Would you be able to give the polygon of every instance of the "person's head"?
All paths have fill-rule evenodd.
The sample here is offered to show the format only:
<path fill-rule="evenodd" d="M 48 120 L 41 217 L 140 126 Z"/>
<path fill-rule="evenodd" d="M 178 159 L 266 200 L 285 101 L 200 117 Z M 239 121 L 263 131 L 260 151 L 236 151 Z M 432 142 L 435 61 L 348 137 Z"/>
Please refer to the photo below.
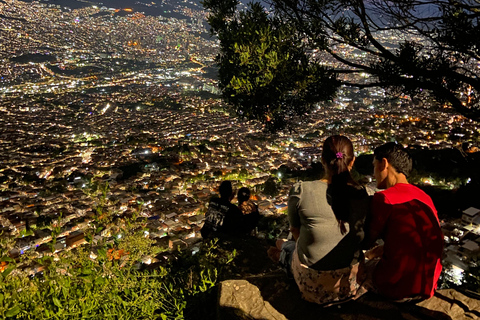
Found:
<path fill-rule="evenodd" d="M 233 190 L 231 181 L 225 180 L 220 185 L 219 189 L 220 197 L 223 199 L 229 200 L 230 201 L 233 197 Z"/>
<path fill-rule="evenodd" d="M 330 178 L 334 176 L 334 175 L 338 175 L 344 172 L 349 172 L 353 165 L 355 159 L 353 145 L 351 141 L 347 137 L 339 135 L 334 135 L 326 139 L 324 143 L 321 158 L 321 162 L 325 169 L 327 177 Z"/>
<path fill-rule="evenodd" d="M 399 182 L 406 183 L 406 180 L 411 172 L 413 163 L 412 159 L 406 150 L 401 145 L 394 142 L 390 142 L 378 147 L 374 151 L 374 159 L 373 163 L 374 167 L 374 174 L 377 184 L 377 188 L 384 189 L 394 185 Z"/>
<path fill-rule="evenodd" d="M 349 221 L 350 215 L 349 201 L 345 199 L 351 197 L 356 197 L 356 190 L 361 187 L 353 180 L 350 174 L 355 159 L 353 145 L 351 141 L 346 136 L 335 135 L 326 139 L 323 145 L 322 156 L 322 163 L 325 169 L 327 179 L 329 183 L 327 194 L 327 199 L 339 223 L 342 234 L 346 232 L 345 222 Z"/>
<path fill-rule="evenodd" d="M 240 204 L 244 202 L 249 200 L 250 198 L 250 190 L 248 189 L 249 188 L 243 187 L 238 190 L 237 197 L 238 203 Z"/>

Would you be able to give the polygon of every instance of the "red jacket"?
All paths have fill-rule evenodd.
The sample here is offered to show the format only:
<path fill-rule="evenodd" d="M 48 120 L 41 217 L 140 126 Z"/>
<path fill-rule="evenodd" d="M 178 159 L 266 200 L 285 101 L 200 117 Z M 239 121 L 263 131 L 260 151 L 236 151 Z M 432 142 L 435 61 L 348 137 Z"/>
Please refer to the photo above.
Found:
<path fill-rule="evenodd" d="M 433 296 L 442 269 L 441 260 L 444 242 L 436 210 L 430 197 L 418 188 L 410 184 L 398 184 L 374 195 L 372 205 L 372 217 L 369 227 L 369 241 L 374 241 L 381 237 L 384 241 L 384 253 L 373 274 L 373 281 L 379 293 L 393 299 L 402 299 L 408 297 L 420 296 L 426 298 Z"/>

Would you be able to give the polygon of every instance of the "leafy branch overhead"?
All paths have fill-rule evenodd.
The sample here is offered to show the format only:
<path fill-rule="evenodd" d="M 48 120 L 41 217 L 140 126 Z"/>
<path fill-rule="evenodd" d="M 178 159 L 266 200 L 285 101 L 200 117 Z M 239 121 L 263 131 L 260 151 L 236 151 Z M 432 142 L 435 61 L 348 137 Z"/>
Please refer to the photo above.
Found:
<path fill-rule="evenodd" d="M 250 120 L 258 120 L 266 124 L 266 128 L 271 131 L 293 125 L 293 121 L 298 121 L 298 117 L 310 112 L 317 102 L 333 98 L 338 84 L 337 80 L 332 72 L 319 64 L 314 62 L 308 54 L 303 40 L 296 31 L 267 14 L 262 6 L 258 3 L 250 4 L 248 10 L 239 13 L 235 11 L 236 3 L 213 0 L 204 2 L 204 6 L 212 11 L 209 20 L 213 31 L 221 41 L 221 51 L 218 57 L 220 85 L 225 100 L 233 106 L 238 116 Z"/>
<path fill-rule="evenodd" d="M 479 75 L 480 51 L 479 24 L 480 11 L 476 0 L 443 1 L 403 0 L 398 1 L 376 0 L 371 1 L 319 0 L 269 0 L 273 12 L 267 13 L 259 3 L 250 4 L 246 10 L 237 10 L 238 1 L 233 0 L 205 0 L 204 5 L 210 13 L 209 22 L 220 41 L 221 49 L 218 59 L 220 67 L 220 84 L 225 100 L 235 108 L 239 116 L 262 121 L 272 130 L 296 123 L 296 118 L 310 111 L 316 102 L 331 99 L 339 85 L 349 85 L 361 88 L 372 87 L 383 87 L 393 96 L 406 95 L 423 99 L 427 106 L 449 105 L 462 115 L 478 121 L 480 117 L 480 84 Z"/>

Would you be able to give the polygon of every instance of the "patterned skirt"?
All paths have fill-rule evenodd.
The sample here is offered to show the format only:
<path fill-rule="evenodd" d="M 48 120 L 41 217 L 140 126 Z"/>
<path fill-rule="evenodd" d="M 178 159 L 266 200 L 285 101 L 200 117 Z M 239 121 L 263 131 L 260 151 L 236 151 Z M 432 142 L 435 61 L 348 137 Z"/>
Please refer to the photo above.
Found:
<path fill-rule="evenodd" d="M 363 285 L 367 277 L 364 268 L 364 261 L 345 268 L 335 270 L 321 271 L 312 269 L 303 264 L 299 260 L 296 248 L 292 260 L 292 272 L 296 282 L 304 300 L 327 306 L 342 303 L 359 297 L 368 291 Z"/>

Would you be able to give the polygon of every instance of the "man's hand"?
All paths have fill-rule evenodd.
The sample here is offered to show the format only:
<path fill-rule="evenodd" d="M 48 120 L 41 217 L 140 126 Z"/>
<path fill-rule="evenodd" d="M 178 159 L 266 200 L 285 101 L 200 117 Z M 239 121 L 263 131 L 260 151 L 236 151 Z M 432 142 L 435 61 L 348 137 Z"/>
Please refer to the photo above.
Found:
<path fill-rule="evenodd" d="M 383 245 L 379 245 L 365 252 L 365 258 L 370 260 L 373 259 L 383 257 L 384 247 Z"/>

